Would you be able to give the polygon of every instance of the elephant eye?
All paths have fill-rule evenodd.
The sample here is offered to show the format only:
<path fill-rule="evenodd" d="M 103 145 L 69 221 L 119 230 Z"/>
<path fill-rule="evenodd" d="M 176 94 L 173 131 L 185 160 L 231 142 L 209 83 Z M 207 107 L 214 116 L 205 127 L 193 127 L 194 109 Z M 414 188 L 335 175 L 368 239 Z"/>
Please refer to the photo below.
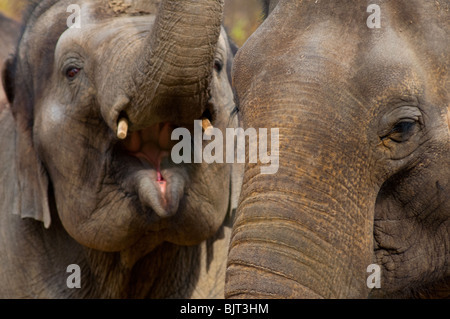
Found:
<path fill-rule="evenodd" d="M 68 67 L 65 73 L 67 78 L 70 80 L 74 79 L 81 70 L 80 68 L 74 67 Z"/>
<path fill-rule="evenodd" d="M 382 139 L 389 138 L 393 141 L 399 143 L 408 141 L 410 137 L 414 134 L 416 127 L 417 122 L 414 120 L 403 120 L 399 122 L 398 122 L 389 133 L 389 134 Z"/>
<path fill-rule="evenodd" d="M 214 64 L 214 68 L 219 74 L 222 71 L 223 67 L 223 62 L 219 60 L 215 60 Z"/>

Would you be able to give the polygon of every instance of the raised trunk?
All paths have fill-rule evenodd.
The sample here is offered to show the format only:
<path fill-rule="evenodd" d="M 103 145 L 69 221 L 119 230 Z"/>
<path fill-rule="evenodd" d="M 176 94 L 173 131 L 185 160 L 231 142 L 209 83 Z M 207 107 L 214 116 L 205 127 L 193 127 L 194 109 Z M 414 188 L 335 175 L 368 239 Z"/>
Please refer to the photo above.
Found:
<path fill-rule="evenodd" d="M 132 97 L 134 109 L 128 114 L 131 122 L 139 125 L 134 129 L 142 129 L 139 124 L 145 125 L 169 121 L 179 124 L 189 124 L 194 119 L 200 117 L 206 106 L 209 96 L 208 88 L 213 67 L 215 51 L 220 32 L 223 7 L 223 0 L 164 0 L 161 4 L 154 26 L 146 40 L 141 53 L 136 62 L 136 71 L 134 75 L 135 91 Z"/>

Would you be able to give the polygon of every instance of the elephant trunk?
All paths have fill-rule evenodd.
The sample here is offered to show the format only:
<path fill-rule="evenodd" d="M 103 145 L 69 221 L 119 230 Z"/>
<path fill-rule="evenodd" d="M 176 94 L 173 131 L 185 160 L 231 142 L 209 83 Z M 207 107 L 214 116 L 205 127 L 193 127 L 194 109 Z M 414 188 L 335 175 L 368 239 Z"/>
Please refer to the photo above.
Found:
<path fill-rule="evenodd" d="M 373 253 L 373 212 L 371 192 L 359 179 L 363 162 L 357 162 L 336 150 L 335 145 L 325 145 L 311 137 L 311 132 L 320 137 L 321 129 L 313 119 L 306 119 L 295 132 L 286 128 L 280 131 L 280 167 L 276 176 L 258 174 L 259 167 L 248 164 L 244 177 L 242 190 L 231 242 L 228 263 L 226 285 L 226 297 L 231 298 L 364 298 L 368 296 L 369 290 L 367 286 L 367 267 L 372 263 Z"/>
<path fill-rule="evenodd" d="M 135 129 L 141 129 L 149 124 L 171 121 L 181 125 L 191 123 L 193 119 L 199 118 L 205 109 L 209 98 L 209 89 L 215 54 L 216 46 L 220 34 L 223 5 L 223 0 L 163 0 L 152 30 L 146 39 L 141 52 L 136 61 L 136 69 L 133 75 L 134 88 L 133 99 L 133 108 L 128 116 L 131 122 L 135 124 Z"/>

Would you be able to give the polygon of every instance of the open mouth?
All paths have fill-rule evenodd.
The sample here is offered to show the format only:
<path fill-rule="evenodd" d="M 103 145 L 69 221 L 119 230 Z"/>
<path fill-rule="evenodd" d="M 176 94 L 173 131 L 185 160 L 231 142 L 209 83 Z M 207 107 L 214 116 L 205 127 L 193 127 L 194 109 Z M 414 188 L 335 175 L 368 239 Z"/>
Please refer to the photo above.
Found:
<path fill-rule="evenodd" d="M 138 195 L 141 202 L 145 207 L 149 207 L 161 217 L 169 217 L 174 215 L 178 209 L 179 203 L 184 194 L 184 189 L 188 178 L 185 165 L 175 165 L 170 159 L 172 147 L 180 141 L 171 140 L 172 131 L 180 126 L 170 122 L 162 122 L 141 130 L 127 132 L 127 128 L 120 139 L 121 153 L 129 159 L 131 157 L 139 161 L 139 165 L 132 165 L 127 176 L 133 185 L 133 188 Z M 193 127 L 185 127 L 192 132 Z M 205 121 L 210 124 L 209 119 Z"/>
<path fill-rule="evenodd" d="M 161 161 L 166 157 L 170 156 L 170 151 L 173 145 L 173 143 L 170 138 L 173 130 L 175 126 L 167 122 L 165 123 L 158 123 L 144 130 L 132 132 L 123 142 L 123 146 L 128 154 L 141 160 L 144 165 L 147 164 L 151 165 L 156 172 L 156 181 L 160 189 L 161 194 L 165 197 L 167 182 L 164 178 L 161 172 Z"/>
<path fill-rule="evenodd" d="M 146 206 L 150 206 L 160 217 L 168 217 L 173 215 L 176 211 L 184 189 L 184 183 L 180 183 L 179 179 L 173 173 L 170 173 L 170 168 L 163 168 L 162 162 L 167 163 L 169 162 L 170 153 L 174 143 L 171 139 L 171 133 L 177 127 L 170 122 L 161 123 L 155 124 L 143 130 L 130 132 L 127 134 L 126 138 L 121 141 L 121 145 L 126 155 L 133 157 L 139 160 L 141 164 L 141 168 L 136 172 L 138 180 L 137 183 L 137 190 L 140 200 Z"/>

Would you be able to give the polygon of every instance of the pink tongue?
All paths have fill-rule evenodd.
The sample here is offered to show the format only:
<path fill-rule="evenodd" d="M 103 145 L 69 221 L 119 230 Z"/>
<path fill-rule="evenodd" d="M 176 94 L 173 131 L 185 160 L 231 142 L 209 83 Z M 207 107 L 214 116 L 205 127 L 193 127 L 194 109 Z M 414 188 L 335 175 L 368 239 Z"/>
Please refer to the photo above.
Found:
<path fill-rule="evenodd" d="M 166 185 L 166 181 L 163 177 L 160 170 L 160 165 L 162 157 L 168 156 L 169 152 L 162 150 L 152 142 L 149 142 L 141 147 L 141 151 L 136 154 L 142 154 L 146 159 L 148 161 L 153 165 L 156 171 L 157 175 L 157 184 L 159 185 L 162 196 L 165 201 Z"/>

